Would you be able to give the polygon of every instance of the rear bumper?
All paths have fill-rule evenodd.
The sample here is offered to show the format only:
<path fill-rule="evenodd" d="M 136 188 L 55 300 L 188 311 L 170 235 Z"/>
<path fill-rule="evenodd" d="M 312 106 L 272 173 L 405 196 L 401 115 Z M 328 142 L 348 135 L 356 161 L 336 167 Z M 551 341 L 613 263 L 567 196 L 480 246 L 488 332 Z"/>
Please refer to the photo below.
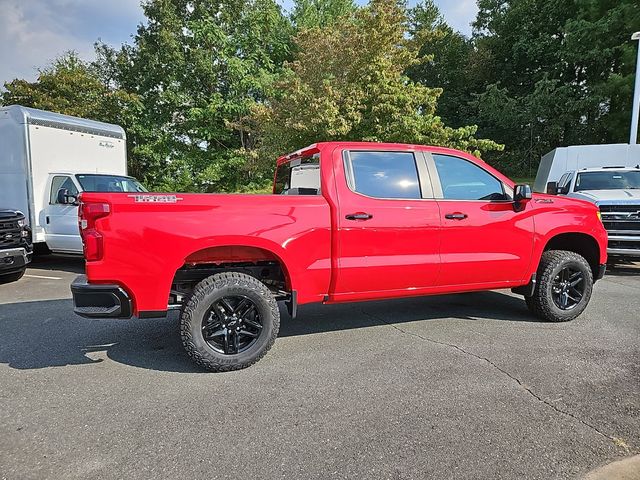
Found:
<path fill-rule="evenodd" d="M 32 254 L 22 247 L 12 248 L 0 250 L 0 275 L 12 273 L 23 269 L 31 260 L 31 256 Z"/>
<path fill-rule="evenodd" d="M 74 306 L 74 312 L 81 316 L 91 318 L 130 318 L 132 314 L 132 301 L 128 294 L 120 286 L 112 284 L 92 284 L 88 282 L 86 275 L 79 275 L 71 284 Z"/>

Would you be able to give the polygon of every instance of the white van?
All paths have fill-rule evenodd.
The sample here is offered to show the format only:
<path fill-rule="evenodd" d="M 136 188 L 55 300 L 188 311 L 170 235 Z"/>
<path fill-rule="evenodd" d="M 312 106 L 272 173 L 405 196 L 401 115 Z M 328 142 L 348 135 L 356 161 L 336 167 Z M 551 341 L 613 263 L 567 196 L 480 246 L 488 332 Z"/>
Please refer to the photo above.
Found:
<path fill-rule="evenodd" d="M 45 244 L 53 252 L 82 254 L 82 244 L 78 229 L 76 196 L 83 191 L 147 191 L 134 179 L 127 176 L 126 139 L 124 130 L 118 126 L 15 105 L 0 108 L 0 208 L 23 211 L 32 230 L 34 246 Z"/>

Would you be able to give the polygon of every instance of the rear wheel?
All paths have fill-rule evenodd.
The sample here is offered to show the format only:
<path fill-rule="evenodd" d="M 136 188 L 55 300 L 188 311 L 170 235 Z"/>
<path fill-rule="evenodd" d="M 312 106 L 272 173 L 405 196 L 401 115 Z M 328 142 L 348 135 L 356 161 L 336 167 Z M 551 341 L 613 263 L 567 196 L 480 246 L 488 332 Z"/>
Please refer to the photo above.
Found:
<path fill-rule="evenodd" d="M 274 296 L 264 284 L 255 278 L 242 273 L 228 272 L 214 275 L 202 280 L 195 288 L 181 315 L 181 335 L 183 344 L 188 354 L 197 364 L 210 371 L 228 371 L 248 367 L 262 358 L 273 345 L 279 329 L 279 311 Z"/>
<path fill-rule="evenodd" d="M 530 297 L 524 297 L 528 308 L 538 317 L 545 320 L 555 322 L 562 322 L 572 320 L 581 314 L 587 306 L 591 296 L 593 284 L 593 275 L 590 265 L 582 256 L 573 252 L 558 250 L 551 250 L 543 253 L 537 273 L 537 280 L 534 294 Z"/>

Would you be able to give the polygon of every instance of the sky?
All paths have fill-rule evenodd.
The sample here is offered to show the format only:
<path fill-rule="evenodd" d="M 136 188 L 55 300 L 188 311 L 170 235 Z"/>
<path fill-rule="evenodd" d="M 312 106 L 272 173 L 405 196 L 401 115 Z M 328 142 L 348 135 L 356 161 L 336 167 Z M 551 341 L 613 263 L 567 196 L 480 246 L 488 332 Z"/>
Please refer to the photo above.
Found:
<path fill-rule="evenodd" d="M 37 68 L 45 67 L 57 56 L 68 50 L 74 50 L 83 58 L 89 60 L 94 58 L 93 45 L 98 39 L 111 45 L 118 46 L 125 42 L 131 42 L 137 26 L 144 18 L 138 0 L 0 0 L 0 85 L 15 78 L 22 78 L 32 81 L 37 77 Z M 454 28 L 467 35 L 471 33 L 470 24 L 475 17 L 477 9 L 475 0 L 435 0 L 447 22 Z M 291 0 L 280 0 L 286 8 L 291 5 Z M 358 0 L 359 4 L 366 0 Z"/>

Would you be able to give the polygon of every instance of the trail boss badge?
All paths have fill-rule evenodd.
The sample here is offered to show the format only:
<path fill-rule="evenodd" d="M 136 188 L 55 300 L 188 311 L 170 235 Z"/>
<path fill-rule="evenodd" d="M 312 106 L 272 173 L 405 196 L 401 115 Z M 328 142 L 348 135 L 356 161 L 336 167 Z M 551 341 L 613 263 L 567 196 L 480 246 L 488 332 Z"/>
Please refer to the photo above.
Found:
<path fill-rule="evenodd" d="M 133 198 L 136 203 L 175 203 L 179 200 L 183 200 L 183 199 L 174 195 L 158 195 L 140 194 L 135 195 L 128 195 L 128 197 Z"/>

